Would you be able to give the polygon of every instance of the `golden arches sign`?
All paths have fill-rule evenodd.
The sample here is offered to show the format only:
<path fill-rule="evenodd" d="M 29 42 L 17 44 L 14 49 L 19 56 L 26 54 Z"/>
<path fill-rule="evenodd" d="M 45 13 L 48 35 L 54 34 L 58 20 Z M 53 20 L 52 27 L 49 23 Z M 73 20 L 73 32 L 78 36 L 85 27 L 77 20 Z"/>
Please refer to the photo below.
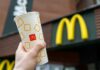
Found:
<path fill-rule="evenodd" d="M 0 62 L 0 70 L 4 70 L 5 65 L 6 66 L 6 70 L 13 70 L 13 69 L 15 62 L 13 60 L 10 64 L 10 61 L 6 60 L 2 60 L 4 61 Z"/>
<path fill-rule="evenodd" d="M 81 32 L 81 36 L 83 40 L 89 39 L 88 38 L 88 32 L 85 20 L 83 18 L 80 14 L 76 14 L 71 18 L 71 22 L 68 18 L 63 18 L 60 22 L 58 26 L 57 32 L 56 35 L 56 43 L 57 45 L 61 45 L 62 44 L 62 40 L 63 32 L 64 24 L 66 24 L 67 31 L 68 33 L 67 32 L 68 36 L 67 37 L 69 41 L 74 40 L 74 36 L 75 32 L 74 34 L 75 30 L 74 32 L 75 26 L 76 23 L 75 23 L 77 19 L 79 21 Z"/>

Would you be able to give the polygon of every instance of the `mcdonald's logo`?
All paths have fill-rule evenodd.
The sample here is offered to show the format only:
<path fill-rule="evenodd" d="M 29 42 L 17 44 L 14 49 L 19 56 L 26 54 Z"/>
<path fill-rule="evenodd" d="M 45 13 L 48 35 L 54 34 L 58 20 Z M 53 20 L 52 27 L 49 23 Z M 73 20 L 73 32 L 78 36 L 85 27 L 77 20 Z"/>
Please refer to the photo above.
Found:
<path fill-rule="evenodd" d="M 15 62 L 13 61 L 11 62 L 7 60 L 2 60 L 4 61 L 0 62 L 0 70 L 4 70 L 4 69 L 5 65 L 7 67 L 5 69 L 8 70 L 13 70 L 13 69 Z"/>
<path fill-rule="evenodd" d="M 64 25 L 66 25 L 66 28 L 68 29 L 66 29 L 68 33 L 66 34 L 68 34 L 67 37 L 69 41 L 75 40 L 74 39 L 75 34 L 74 36 L 75 32 L 75 28 L 76 20 L 80 21 L 79 22 L 81 33 L 81 37 L 83 40 L 87 40 L 88 38 L 88 32 L 85 20 L 83 18 L 80 14 L 75 14 L 71 19 L 70 21 L 68 18 L 63 18 L 60 22 L 57 29 L 56 38 L 56 45 L 61 45 L 62 44 L 62 40 L 63 32 Z"/>

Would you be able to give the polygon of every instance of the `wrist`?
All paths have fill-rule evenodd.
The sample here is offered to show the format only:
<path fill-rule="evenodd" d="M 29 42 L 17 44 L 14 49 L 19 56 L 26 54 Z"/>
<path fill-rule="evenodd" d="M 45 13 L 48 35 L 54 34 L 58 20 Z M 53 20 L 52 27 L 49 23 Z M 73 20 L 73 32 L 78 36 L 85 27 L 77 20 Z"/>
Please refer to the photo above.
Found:
<path fill-rule="evenodd" d="M 12 70 L 24 70 L 26 69 L 20 68 L 15 68 Z"/>
<path fill-rule="evenodd" d="M 26 69 L 22 67 L 17 67 L 15 66 L 13 70 L 35 70 L 35 68 L 31 69 Z"/>
<path fill-rule="evenodd" d="M 13 70 L 27 70 L 22 67 L 17 67 L 15 66 Z"/>

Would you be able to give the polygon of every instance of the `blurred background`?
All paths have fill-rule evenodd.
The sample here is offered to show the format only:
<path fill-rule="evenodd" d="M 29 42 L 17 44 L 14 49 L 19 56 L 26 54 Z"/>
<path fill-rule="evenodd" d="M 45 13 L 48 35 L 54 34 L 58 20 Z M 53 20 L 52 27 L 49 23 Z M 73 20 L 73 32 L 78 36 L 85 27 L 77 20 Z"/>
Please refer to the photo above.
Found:
<path fill-rule="evenodd" d="M 8 70 L 9 66 L 11 69 L 12 70 L 13 68 L 13 66 L 11 66 L 12 63 L 15 59 L 15 52 L 18 45 L 21 40 L 16 26 L 14 20 L 13 20 L 15 16 L 17 16 L 23 13 L 23 7 L 26 7 L 27 11 L 36 11 L 40 12 L 40 17 L 43 31 L 45 40 L 47 44 L 47 51 L 49 59 L 49 63 L 41 66 L 37 66 L 36 69 L 37 70 L 100 70 L 100 50 L 99 46 L 100 38 L 100 0 L 0 0 L 0 70 Z M 56 34 L 58 25 L 63 18 L 67 18 L 70 20 L 72 19 L 75 14 L 80 14 L 82 17 L 86 22 L 86 24 L 88 32 L 88 40 L 84 41 L 81 37 L 81 32 L 79 24 L 76 24 L 75 31 L 75 36 L 74 41 L 72 41 L 70 42 L 66 37 L 68 30 L 67 32 L 65 25 L 63 28 L 63 37 L 62 35 L 63 42 L 60 46 L 55 43 Z M 80 23 L 76 21 L 75 23 Z M 80 24 L 81 26 L 81 23 Z"/>

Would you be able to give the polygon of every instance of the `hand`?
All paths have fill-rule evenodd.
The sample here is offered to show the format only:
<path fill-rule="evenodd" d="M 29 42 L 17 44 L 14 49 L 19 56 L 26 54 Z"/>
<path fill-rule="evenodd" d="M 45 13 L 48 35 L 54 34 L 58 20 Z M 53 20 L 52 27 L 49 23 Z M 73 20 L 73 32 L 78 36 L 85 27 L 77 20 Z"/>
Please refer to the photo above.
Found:
<path fill-rule="evenodd" d="M 37 64 L 37 56 L 40 51 L 41 50 L 46 47 L 46 44 L 43 42 L 39 41 L 35 41 L 35 44 L 34 45 L 30 50 L 26 51 L 23 45 L 21 44 L 23 43 L 20 43 L 16 52 L 16 54 L 15 65 L 14 70 L 34 70 Z"/>

